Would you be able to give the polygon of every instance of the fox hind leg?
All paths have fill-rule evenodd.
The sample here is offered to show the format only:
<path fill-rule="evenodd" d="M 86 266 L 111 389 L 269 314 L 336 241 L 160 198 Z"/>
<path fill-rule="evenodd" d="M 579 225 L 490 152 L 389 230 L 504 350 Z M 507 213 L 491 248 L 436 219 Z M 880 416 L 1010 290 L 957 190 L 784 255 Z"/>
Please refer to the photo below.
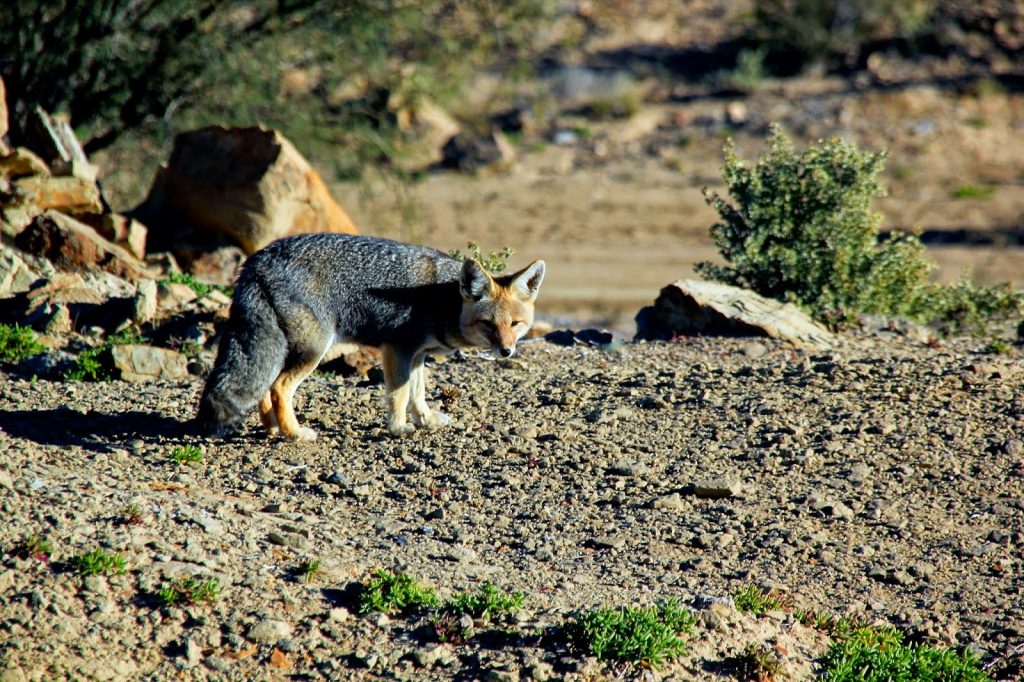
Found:
<path fill-rule="evenodd" d="M 315 369 L 333 342 L 333 337 L 315 346 L 311 344 L 294 347 L 286 361 L 285 366 L 270 388 L 269 394 L 273 416 L 276 420 L 281 435 L 292 440 L 311 441 L 317 439 L 316 431 L 309 427 L 300 426 L 294 412 L 293 401 L 296 389 Z M 261 418 L 264 404 L 261 400 Z"/>
<path fill-rule="evenodd" d="M 262 424 L 267 429 L 269 436 L 275 436 L 279 433 L 280 429 L 278 421 L 274 411 L 272 396 L 269 390 L 261 397 L 258 407 L 260 419 Z"/>
<path fill-rule="evenodd" d="M 382 362 L 384 371 L 388 408 L 388 430 L 394 436 L 410 434 L 414 429 L 413 425 L 408 423 L 406 412 L 409 405 L 412 389 L 413 358 L 406 352 L 386 344 L 382 349 Z"/>

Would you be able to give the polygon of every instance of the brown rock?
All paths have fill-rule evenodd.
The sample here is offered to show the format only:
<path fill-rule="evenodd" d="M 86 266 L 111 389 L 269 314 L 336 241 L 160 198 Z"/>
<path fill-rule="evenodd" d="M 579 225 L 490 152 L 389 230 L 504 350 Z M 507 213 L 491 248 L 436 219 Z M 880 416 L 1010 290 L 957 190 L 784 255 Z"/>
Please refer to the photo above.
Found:
<path fill-rule="evenodd" d="M 793 305 L 766 298 L 747 290 L 719 283 L 700 280 L 680 280 L 662 289 L 654 305 L 641 310 L 636 317 L 638 339 L 663 339 L 678 335 L 767 336 L 783 339 L 801 348 L 827 349 L 838 345 L 840 340 Z"/>
<path fill-rule="evenodd" d="M 484 136 L 467 131 L 460 132 L 448 140 L 443 147 L 441 165 L 447 168 L 458 169 L 465 172 L 475 172 L 485 170 L 506 170 L 512 166 L 516 159 L 516 152 L 502 132 L 495 130 Z"/>
<path fill-rule="evenodd" d="M 153 346 L 137 344 L 115 345 L 112 350 L 113 361 L 116 368 L 120 370 L 122 381 L 144 381 L 158 379 L 180 380 L 188 376 L 186 357 L 178 352 Z"/>
<path fill-rule="evenodd" d="M 134 280 L 151 277 L 145 265 L 126 250 L 104 239 L 88 226 L 56 211 L 48 211 L 38 217 L 15 238 L 15 245 L 23 251 L 46 258 L 59 269 L 75 271 L 94 269 L 100 269 L 118 276 Z"/>
<path fill-rule="evenodd" d="M 0 298 L 5 298 L 27 290 L 39 279 L 39 275 L 26 264 L 19 254 L 0 242 Z"/>
<path fill-rule="evenodd" d="M 9 299 L 10 310 L 25 324 L 50 333 L 63 333 L 68 326 L 80 329 L 93 325 L 112 328 L 130 319 L 133 287 L 128 283 L 104 272 L 95 272 L 84 275 L 77 273 L 58 273 L 45 280 L 39 280 L 34 287 Z"/>
<path fill-rule="evenodd" d="M 237 246 L 222 246 L 209 251 L 194 253 L 195 257 L 189 261 L 188 267 L 191 274 L 200 282 L 231 287 L 234 283 L 245 259 L 245 253 Z"/>
<path fill-rule="evenodd" d="M 143 324 L 152 320 L 156 317 L 158 309 L 158 289 L 156 281 L 152 280 L 139 280 L 136 294 L 133 300 L 133 320 L 138 324 Z"/>
<path fill-rule="evenodd" d="M 289 141 L 276 131 L 258 127 L 230 128 L 213 126 L 177 135 L 169 163 L 158 172 L 148 197 L 132 214 L 150 227 L 150 239 L 159 249 L 173 249 L 180 233 L 196 229 L 230 238 L 250 254 L 282 236 L 314 232 L 356 233 L 356 229 L 350 218 L 330 195 L 322 179 Z"/>
<path fill-rule="evenodd" d="M 90 225 L 104 238 L 126 249 L 139 259 L 145 258 L 146 251 L 147 228 L 138 221 L 116 213 L 106 213 L 93 220 L 83 220 Z"/>
<path fill-rule="evenodd" d="M 49 177 L 42 175 L 19 178 L 13 182 L 15 191 L 38 208 L 39 212 L 52 209 L 73 215 L 82 213 L 101 214 L 104 210 L 99 190 L 95 183 L 75 177 Z"/>
<path fill-rule="evenodd" d="M 175 310 L 186 304 L 193 302 L 198 298 L 197 293 L 191 288 L 185 284 L 169 282 L 161 282 L 158 286 L 158 299 L 159 307 L 166 310 Z"/>
<path fill-rule="evenodd" d="M 29 149 L 22 147 L 18 147 L 0 157 L 0 178 L 13 179 L 35 175 L 40 175 L 46 177 L 50 176 L 50 170 L 43 160 Z"/>

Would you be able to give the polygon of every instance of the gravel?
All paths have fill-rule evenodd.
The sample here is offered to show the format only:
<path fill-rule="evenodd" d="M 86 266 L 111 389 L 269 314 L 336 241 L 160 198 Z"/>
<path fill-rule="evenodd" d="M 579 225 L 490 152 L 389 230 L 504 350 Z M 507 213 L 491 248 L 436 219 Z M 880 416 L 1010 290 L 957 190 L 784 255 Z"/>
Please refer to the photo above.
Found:
<path fill-rule="evenodd" d="M 751 583 L 784 591 L 793 606 L 890 622 L 933 644 L 973 646 L 986 660 L 998 659 L 1024 638 L 1024 585 L 1019 578 L 1024 547 L 1024 375 L 1019 348 L 1006 355 L 983 355 L 982 342 L 952 341 L 938 348 L 865 336 L 832 353 L 802 352 L 769 340 L 700 339 L 620 345 L 614 351 L 532 342 L 510 363 L 476 356 L 439 362 L 430 370 L 433 401 L 447 388 L 453 425 L 398 440 L 386 435 L 381 386 L 357 379 L 313 377 L 296 396 L 300 419 L 321 433 L 315 444 L 267 440 L 256 426 L 235 440 L 207 441 L 185 434 L 202 384 L 197 380 L 69 385 L 0 375 L 0 552 L 0 679 L 176 677 L 246 679 L 284 674 L 333 679 L 364 675 L 410 679 L 576 679 L 619 672 L 558 643 L 547 631 L 583 609 L 676 599 L 702 612 L 686 655 L 660 672 L 686 679 L 711 679 L 751 642 L 773 642 L 794 677 L 809 676 L 829 640 L 787 614 L 758 618 L 737 612 L 726 597 Z M 520 636 L 441 644 L 421 616 L 360 616 L 355 596 L 359 582 L 379 567 L 407 572 L 447 596 L 489 582 L 527 595 Z M 223 595 L 213 603 L 161 608 L 154 595 L 171 579 L 218 579 Z M 69 558 L 99 547 L 127 558 L 126 574 L 82 579 L 65 568 Z M 18 540 L 35 533 L 55 547 L 50 563 L 13 555 Z M 200 463 L 178 465 L 169 454 L 185 443 L 201 446 Z M 322 567 L 309 583 L 296 576 L 296 567 L 316 558 Z M 138 524 L 123 522 L 128 504 L 142 510 Z"/>

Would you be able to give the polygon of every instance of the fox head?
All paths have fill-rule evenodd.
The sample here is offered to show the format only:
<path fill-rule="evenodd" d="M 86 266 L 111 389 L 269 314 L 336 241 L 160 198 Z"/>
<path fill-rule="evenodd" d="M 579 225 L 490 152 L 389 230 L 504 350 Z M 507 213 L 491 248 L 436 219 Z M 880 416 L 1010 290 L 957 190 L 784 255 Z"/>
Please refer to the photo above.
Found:
<path fill-rule="evenodd" d="M 502 357 L 510 357 L 515 351 L 516 343 L 532 326 L 534 311 L 534 304 L 545 273 L 545 262 L 538 260 L 515 274 L 494 278 L 475 260 L 465 259 L 459 282 L 463 301 L 460 323 L 462 336 L 472 345 L 490 348 Z"/>

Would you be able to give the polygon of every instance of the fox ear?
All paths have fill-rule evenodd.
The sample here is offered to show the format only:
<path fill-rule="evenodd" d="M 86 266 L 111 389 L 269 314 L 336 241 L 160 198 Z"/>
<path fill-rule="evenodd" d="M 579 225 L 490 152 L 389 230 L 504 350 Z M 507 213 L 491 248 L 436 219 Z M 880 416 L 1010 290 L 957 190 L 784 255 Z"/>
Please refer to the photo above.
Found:
<path fill-rule="evenodd" d="M 527 299 L 531 301 L 535 300 L 538 294 L 540 286 L 543 280 L 545 272 L 545 263 L 541 260 L 537 260 L 523 270 L 513 276 L 510 286 Z"/>
<path fill-rule="evenodd" d="M 477 261 L 467 258 L 464 262 L 459 281 L 461 293 L 464 299 L 478 301 L 490 294 L 493 281 L 488 273 Z"/>

